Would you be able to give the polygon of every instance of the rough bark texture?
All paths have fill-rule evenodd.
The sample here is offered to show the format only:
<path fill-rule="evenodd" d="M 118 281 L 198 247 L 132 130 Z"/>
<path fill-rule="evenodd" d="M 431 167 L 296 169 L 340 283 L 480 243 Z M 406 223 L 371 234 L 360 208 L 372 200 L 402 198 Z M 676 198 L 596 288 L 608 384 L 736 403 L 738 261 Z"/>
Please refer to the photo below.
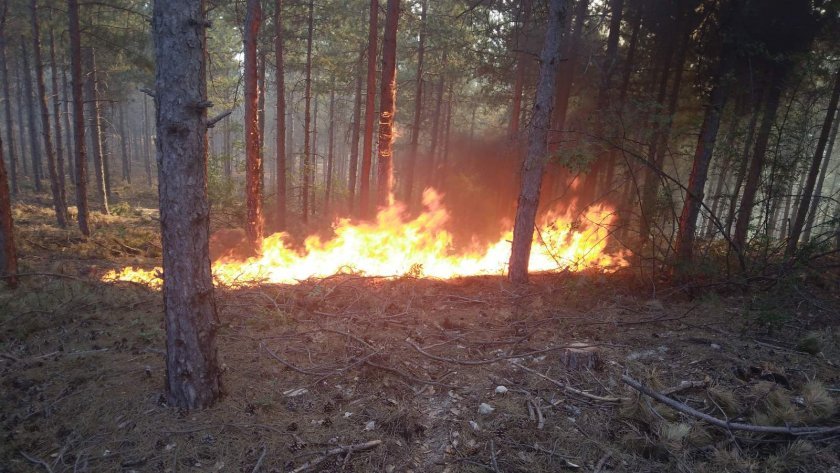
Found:
<path fill-rule="evenodd" d="M 365 217 L 369 214 L 370 206 L 370 181 L 372 160 L 375 107 L 376 70 L 377 52 L 378 17 L 378 0 L 371 0 L 370 4 L 369 19 L 368 53 L 365 111 L 365 123 L 363 139 L 361 172 L 359 188 L 359 207 L 358 212 L 360 216 Z"/>
<path fill-rule="evenodd" d="M 62 140 L 61 116 L 60 93 L 57 70 L 54 35 L 51 28 L 49 34 L 50 61 L 51 67 L 51 83 L 53 98 L 52 102 L 53 106 L 56 159 L 56 168 L 58 181 L 59 191 L 63 208 L 66 215 L 66 190 L 64 150 Z"/>
<path fill-rule="evenodd" d="M 309 191 L 311 180 L 310 176 L 312 172 L 312 161 L 310 140 L 311 114 L 311 88 L 312 80 L 311 75 L 312 57 L 312 53 L 314 2 L 310 0 L 308 7 L 308 24 L 305 81 L 305 90 L 304 137 L 304 150 L 302 176 L 302 197 L 303 201 L 302 210 L 302 220 L 304 223 L 308 222 L 310 199 Z"/>
<path fill-rule="evenodd" d="M 2 138 L 0 138 L 0 277 L 4 277 L 6 285 L 10 288 L 15 288 L 18 282 L 16 277 L 17 271 L 17 259 L 13 228 L 13 220 L 11 210 L 11 203 L 4 156 L 3 157 Z"/>
<path fill-rule="evenodd" d="M 833 89 L 828 108 L 808 174 L 802 194 L 797 213 L 791 228 L 791 232 L 787 243 L 786 256 L 793 256 L 797 250 L 798 242 L 808 214 L 814 189 L 820 170 L 822 159 L 828 160 L 830 156 L 824 156 L 832 125 L 840 96 L 840 67 L 835 74 Z"/>
<path fill-rule="evenodd" d="M 209 407 L 220 396 L 221 388 L 215 336 L 218 324 L 209 257 L 209 207 L 207 199 L 207 167 L 205 50 L 206 46 L 204 7 L 203 1 L 185 0 L 155 0 L 152 24 L 155 46 L 156 71 L 155 80 L 157 119 L 157 151 L 164 276 L 163 291 L 167 340 L 166 368 L 166 383 L 168 403 L 188 409 Z"/>
<path fill-rule="evenodd" d="M 100 211 L 105 214 L 109 214 L 109 208 L 107 190 L 105 182 L 104 160 L 102 143 L 101 120 L 101 110 L 99 104 L 95 70 L 96 70 L 95 54 L 93 48 L 85 48 L 85 55 L 86 68 L 88 75 L 86 82 L 86 90 L 88 109 L 88 119 L 90 124 L 91 142 L 97 194 L 100 205 Z"/>
<path fill-rule="evenodd" d="M 411 202 L 415 170 L 417 165 L 419 138 L 421 128 L 423 104 L 423 79 L 426 31 L 426 20 L 427 16 L 428 0 L 422 0 L 421 5 L 421 13 L 417 63 L 414 116 L 412 126 L 410 146 L 410 153 L 405 182 L 405 200 L 409 205 Z"/>
<path fill-rule="evenodd" d="M 276 164 L 276 226 L 278 230 L 283 230 L 286 226 L 287 198 L 287 188 L 286 175 L 287 171 L 286 154 L 286 113 L 285 90 L 284 43 L 284 36 L 282 24 L 282 14 L 283 4 L 282 0 L 275 0 L 275 10 L 274 14 L 275 36 L 274 40 L 276 69 L 275 73 L 276 89 L 276 117 L 277 123 L 275 140 Z"/>
<path fill-rule="evenodd" d="M 377 206 L 382 207 L 389 205 L 393 202 L 393 142 L 394 138 L 393 129 L 396 110 L 396 41 L 398 21 L 400 12 L 400 0 L 388 0 L 385 26 L 383 38 L 382 69 L 380 96 L 379 126 L 378 143 L 378 155 Z"/>
<path fill-rule="evenodd" d="M 363 80 L 362 69 L 364 61 L 364 48 L 362 48 L 359 55 L 352 123 L 352 131 L 349 170 L 348 183 L 348 206 L 350 214 L 354 213 L 356 190 L 356 182 L 358 178 L 358 169 L 359 147 L 361 130 L 360 121 L 361 117 L 362 87 Z"/>
<path fill-rule="evenodd" d="M 47 159 L 47 167 L 53 201 L 53 206 L 58 227 L 65 228 L 67 215 L 66 205 L 63 199 L 63 192 L 60 187 L 55 155 L 50 128 L 49 114 L 43 68 L 40 40 L 40 32 L 37 14 L 37 0 L 30 0 L 30 15 L 33 39 L 33 47 L 36 85 L 37 89 L 37 100 L 41 118 L 41 129 L 44 149 Z"/>
<path fill-rule="evenodd" d="M 83 89 L 84 78 L 82 72 L 81 47 L 80 32 L 77 0 L 68 0 L 68 12 L 71 53 L 71 68 L 73 111 L 73 126 L 75 154 L 76 194 L 76 202 L 78 214 L 78 224 L 83 235 L 90 236 L 90 231 L 88 220 L 87 179 L 87 162 L 85 142 L 84 104 Z"/>
<path fill-rule="evenodd" d="M 776 118 L 784 83 L 784 71 L 774 71 L 772 75 L 767 96 L 765 100 L 762 121 L 757 134 L 752 160 L 750 162 L 740 206 L 732 239 L 739 251 L 744 252 L 749 226 L 752 218 L 752 213 L 768 146 L 771 130 Z"/>
<path fill-rule="evenodd" d="M 260 95 L 258 83 L 257 44 L 262 14 L 259 0 L 248 0 L 244 29 L 244 125 L 245 129 L 246 177 L 245 187 L 247 212 L 245 229 L 251 251 L 257 254 L 261 249 L 263 234 L 262 193 L 262 161 L 260 139 L 259 108 Z"/>
<path fill-rule="evenodd" d="M 528 282 L 528 267 L 543 173 L 548 157 L 547 140 L 553 106 L 560 46 L 561 23 L 566 11 L 566 0 L 550 0 L 548 24 L 540 59 L 541 61 L 539 78 L 531 123 L 529 129 L 528 146 L 521 173 L 521 186 L 514 226 L 513 240 L 509 268 L 509 277 L 511 281 L 518 283 Z"/>
<path fill-rule="evenodd" d="M 695 150 L 693 165 L 689 178 L 685 199 L 679 222 L 679 230 L 677 235 L 676 250 L 677 261 L 683 265 L 691 263 L 697 220 L 704 197 L 704 192 L 709 168 L 712 158 L 723 111 L 728 97 L 727 66 L 721 64 L 722 70 L 717 72 L 706 110 Z"/>
<path fill-rule="evenodd" d="M 12 111 L 11 106 L 10 79 L 8 72 L 6 57 L 6 49 L 5 26 L 7 15 L 7 2 L 4 1 L 0 19 L 0 72 L 2 76 L 3 97 L 4 101 L 6 141 L 8 148 L 8 152 L 7 156 L 8 160 L 11 182 L 11 190 L 13 195 L 17 195 L 19 191 L 19 186 L 17 172 L 17 163 L 14 140 Z"/>

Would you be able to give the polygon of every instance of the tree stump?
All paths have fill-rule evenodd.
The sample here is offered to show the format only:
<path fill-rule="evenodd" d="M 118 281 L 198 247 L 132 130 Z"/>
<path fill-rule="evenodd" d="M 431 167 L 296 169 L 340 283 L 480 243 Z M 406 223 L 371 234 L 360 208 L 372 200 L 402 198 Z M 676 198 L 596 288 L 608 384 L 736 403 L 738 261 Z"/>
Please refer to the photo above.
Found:
<path fill-rule="evenodd" d="M 586 343 L 573 343 L 570 347 L 563 350 L 560 355 L 562 364 L 569 370 L 576 370 L 596 369 L 600 367 L 601 362 L 599 353 L 597 348 Z"/>

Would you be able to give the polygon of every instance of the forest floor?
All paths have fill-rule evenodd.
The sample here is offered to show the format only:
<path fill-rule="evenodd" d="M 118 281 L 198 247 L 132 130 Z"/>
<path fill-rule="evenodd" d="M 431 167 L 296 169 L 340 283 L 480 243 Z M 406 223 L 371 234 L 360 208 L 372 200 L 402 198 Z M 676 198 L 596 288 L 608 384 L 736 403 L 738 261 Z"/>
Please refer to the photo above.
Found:
<path fill-rule="evenodd" d="M 840 425 L 840 327 L 838 291 L 803 285 L 797 289 L 803 301 L 774 311 L 759 303 L 764 294 L 743 290 L 687 295 L 678 288 L 660 289 L 655 298 L 627 272 L 609 275 L 588 272 L 535 276 L 528 286 L 513 286 L 501 277 L 478 277 L 444 281 L 412 278 L 385 279 L 341 276 L 289 285 L 220 288 L 216 293 L 220 319 L 218 347 L 226 394 L 211 410 L 186 412 L 167 406 L 163 395 L 164 353 L 163 307 L 160 292 L 134 283 L 100 283 L 104 271 L 129 264 L 153 267 L 160 253 L 154 212 L 125 208 L 116 216 L 95 216 L 96 235 L 88 240 L 50 225 L 49 207 L 34 202 L 14 208 L 23 275 L 18 290 L 0 289 L 0 472 L 40 471 L 261 472 L 316 471 L 499 471 L 699 471 L 840 472 L 840 433 L 801 437 L 719 428 L 653 400 L 621 382 L 625 374 L 699 411 L 734 422 L 795 427 Z M 599 358 L 591 368 L 569 369 L 560 361 L 566 348 L 575 343 L 594 348 Z"/>

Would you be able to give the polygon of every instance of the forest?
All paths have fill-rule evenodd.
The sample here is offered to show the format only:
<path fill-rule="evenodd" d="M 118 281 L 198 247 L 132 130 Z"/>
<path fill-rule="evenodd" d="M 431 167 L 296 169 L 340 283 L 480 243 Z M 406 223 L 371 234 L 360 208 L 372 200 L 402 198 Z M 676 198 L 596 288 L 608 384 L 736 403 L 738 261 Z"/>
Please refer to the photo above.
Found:
<path fill-rule="evenodd" d="M 0 468 L 5 472 L 482 472 L 840 472 L 840 1 L 816 0 L 0 0 Z"/>

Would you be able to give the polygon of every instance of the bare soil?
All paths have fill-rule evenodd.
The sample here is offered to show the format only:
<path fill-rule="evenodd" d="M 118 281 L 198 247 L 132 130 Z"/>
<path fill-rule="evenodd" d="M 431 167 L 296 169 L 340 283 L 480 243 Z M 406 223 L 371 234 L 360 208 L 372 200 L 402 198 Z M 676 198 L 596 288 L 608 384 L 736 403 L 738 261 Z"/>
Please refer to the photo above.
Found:
<path fill-rule="evenodd" d="M 60 231 L 49 225 L 49 209 L 31 204 L 15 208 L 23 269 L 22 285 L 16 291 L 0 290 L 0 472 L 46 471 L 241 472 L 288 472 L 320 458 L 328 450 L 380 439 L 382 443 L 367 450 L 331 455 L 305 471 L 501 471 L 717 471 L 840 472 L 840 434 L 803 438 L 720 429 L 658 403 L 621 383 L 624 373 L 662 392 L 691 380 L 671 397 L 718 418 L 762 425 L 838 425 L 837 400 L 840 389 L 838 294 L 802 286 L 802 302 L 769 318 L 758 293 L 745 291 L 686 293 L 677 287 L 654 292 L 630 270 L 619 274 L 578 273 L 535 276 L 529 286 L 512 286 L 504 278 L 486 277 L 442 281 L 407 277 L 390 280 L 345 275 L 293 285 L 262 285 L 245 288 L 219 288 L 217 295 L 221 323 L 218 344 L 226 394 L 214 408 L 188 413 L 166 405 L 163 394 L 164 364 L 163 308 L 159 291 L 133 284 L 103 284 L 97 279 L 105 270 L 128 264 L 154 266 L 159 253 L 153 213 L 127 209 L 122 216 L 96 217 L 97 235 L 85 241 L 74 230 Z M 569 370 L 560 362 L 564 348 L 576 343 L 597 348 L 599 362 L 592 369 Z"/>

